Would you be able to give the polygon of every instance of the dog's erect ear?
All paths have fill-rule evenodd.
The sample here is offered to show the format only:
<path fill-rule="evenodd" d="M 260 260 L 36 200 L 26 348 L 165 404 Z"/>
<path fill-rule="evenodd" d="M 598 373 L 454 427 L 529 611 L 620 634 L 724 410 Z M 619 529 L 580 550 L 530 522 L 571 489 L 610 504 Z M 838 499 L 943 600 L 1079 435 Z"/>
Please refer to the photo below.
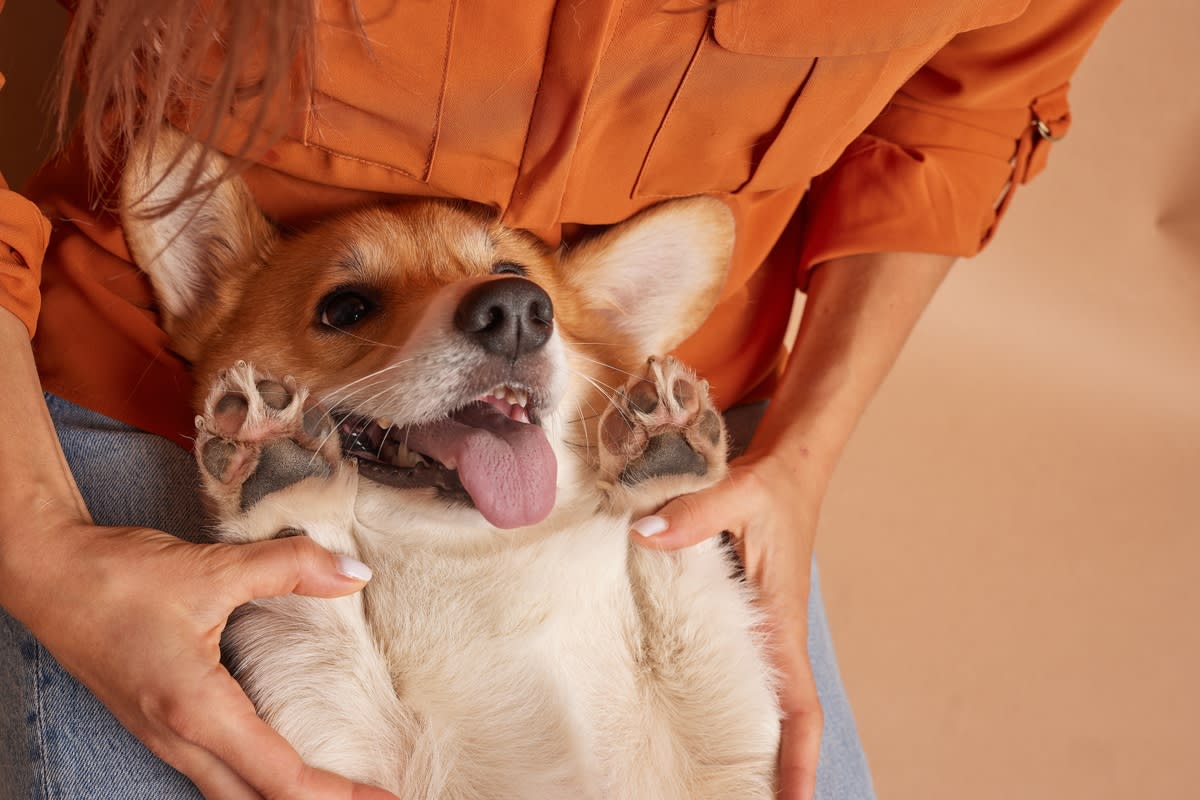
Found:
<path fill-rule="evenodd" d="M 121 214 L 124 231 L 134 262 L 149 275 L 158 301 L 163 324 L 175 350 L 191 361 L 234 306 L 244 284 L 277 236 L 254 202 L 242 179 L 226 174 L 230 163 L 221 153 L 209 152 L 198 177 L 197 192 L 171 208 L 204 151 L 202 145 L 171 128 L 162 128 L 154 136 L 142 138 L 131 147 L 122 181 Z"/>
<path fill-rule="evenodd" d="M 591 312 L 604 319 L 620 344 L 632 347 L 638 360 L 648 355 L 663 354 L 673 349 L 697 329 L 715 305 L 726 278 L 734 240 L 734 220 L 728 206 L 714 198 L 696 197 L 662 203 L 638 214 L 566 254 L 561 274 Z"/>

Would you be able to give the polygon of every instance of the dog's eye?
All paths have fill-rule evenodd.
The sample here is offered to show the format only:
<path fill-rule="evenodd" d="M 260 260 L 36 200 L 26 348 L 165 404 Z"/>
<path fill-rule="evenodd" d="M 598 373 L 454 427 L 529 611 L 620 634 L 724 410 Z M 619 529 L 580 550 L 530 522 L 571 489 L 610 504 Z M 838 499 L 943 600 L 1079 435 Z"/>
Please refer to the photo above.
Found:
<path fill-rule="evenodd" d="M 321 325 L 339 329 L 351 327 L 360 322 L 375 310 L 375 303 L 356 290 L 341 289 L 330 293 L 321 302 L 318 308 Z"/>
<path fill-rule="evenodd" d="M 495 265 L 492 270 L 493 274 L 510 274 L 523 277 L 527 275 L 526 270 L 520 265 L 510 262 L 502 262 Z"/>

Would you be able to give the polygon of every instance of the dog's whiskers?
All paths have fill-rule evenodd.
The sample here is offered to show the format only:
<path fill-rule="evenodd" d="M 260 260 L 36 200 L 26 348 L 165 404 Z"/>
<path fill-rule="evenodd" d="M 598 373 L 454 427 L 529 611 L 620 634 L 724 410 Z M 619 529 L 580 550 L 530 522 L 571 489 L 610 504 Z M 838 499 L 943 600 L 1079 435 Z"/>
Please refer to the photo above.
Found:
<path fill-rule="evenodd" d="M 329 415 L 332 422 L 331 429 L 320 441 L 310 456 L 310 465 L 314 463 L 318 455 L 328 441 L 330 437 L 337 435 L 342 424 L 343 424 L 354 415 L 350 412 L 346 412 L 339 420 L 331 411 Z"/>
<path fill-rule="evenodd" d="M 576 370 L 570 370 L 575 374 L 581 377 L 592 385 L 616 410 L 622 421 L 632 430 L 632 423 L 620 409 L 613 395 L 621 395 L 623 390 L 613 389 L 602 382 Z"/>
<path fill-rule="evenodd" d="M 604 411 L 598 411 L 595 407 L 589 400 L 585 399 L 584 401 L 593 413 L 591 415 L 587 416 L 580 415 L 579 420 L 581 422 L 598 418 L 603 415 Z"/>
<path fill-rule="evenodd" d="M 332 430 L 321 440 L 319 449 L 323 447 L 330 437 L 336 434 L 341 425 L 353 416 L 359 416 L 358 411 L 366 404 L 388 391 L 390 387 L 386 386 L 371 396 L 355 403 L 351 409 L 344 409 L 339 419 L 336 412 L 349 398 L 362 391 L 373 387 L 360 385 L 377 378 L 414 360 L 406 359 L 388 365 L 356 379 L 319 398 L 318 402 L 329 410 L 330 417 L 334 422 Z"/>
<path fill-rule="evenodd" d="M 611 405 L 616 406 L 616 402 L 615 398 L 619 391 L 613 387 L 609 386 L 601 381 L 592 377 L 581 371 L 568 368 L 569 371 L 586 381 L 602 395 Z"/>
<path fill-rule="evenodd" d="M 390 433 L 394 426 L 394 424 L 385 429 L 380 441 L 380 444 L 376 453 L 376 458 L 381 461 L 383 460 L 383 451 Z"/>
<path fill-rule="evenodd" d="M 376 378 L 391 370 L 396 369 L 409 363 L 415 359 L 407 359 L 391 363 L 380 369 L 363 376 L 342 386 L 318 400 L 327 407 L 333 408 L 339 405 L 358 390 L 351 391 L 351 387 Z"/>
<path fill-rule="evenodd" d="M 389 391 L 393 387 L 385 386 L 369 397 L 358 402 L 352 409 L 346 410 L 341 419 L 336 420 L 332 428 L 321 441 L 318 450 L 322 449 L 330 437 L 336 435 L 340 426 L 352 417 L 361 416 L 358 412 L 367 404 L 373 401 L 381 395 Z M 318 456 L 315 450 L 312 457 L 313 461 Z M 331 411 L 329 416 L 334 417 L 333 412 Z"/>
<path fill-rule="evenodd" d="M 576 399 L 575 404 L 577 412 L 576 422 L 583 432 L 584 436 L 584 447 L 585 451 L 590 453 L 591 449 L 588 432 L 586 424 L 582 424 L 583 416 L 582 408 L 578 399 Z M 564 439 L 565 444 L 572 445 Z M 588 459 L 583 459 L 586 463 Z"/>
<path fill-rule="evenodd" d="M 574 353 L 575 356 L 591 363 L 631 377 L 641 378 L 645 376 L 639 374 L 627 371 L 605 362 L 590 358 L 580 353 Z"/>
<path fill-rule="evenodd" d="M 395 350 L 401 350 L 404 346 L 391 344 L 384 342 L 370 339 L 353 333 L 342 328 L 338 328 L 338 333 L 343 336 L 347 336 L 358 340 L 365 345 L 382 347 Z"/>

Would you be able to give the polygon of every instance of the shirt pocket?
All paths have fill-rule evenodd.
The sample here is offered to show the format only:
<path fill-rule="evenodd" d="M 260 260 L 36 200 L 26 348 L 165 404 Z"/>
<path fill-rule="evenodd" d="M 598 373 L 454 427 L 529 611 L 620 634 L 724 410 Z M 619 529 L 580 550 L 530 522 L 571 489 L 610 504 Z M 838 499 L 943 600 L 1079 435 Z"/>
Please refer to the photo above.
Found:
<path fill-rule="evenodd" d="M 634 187 L 634 196 L 677 196 L 707 192 L 728 193 L 768 191 L 804 183 L 832 165 L 842 150 L 876 117 L 903 82 L 956 33 L 1006 21 L 1019 15 L 1029 0 L 890 0 L 878 3 L 847 3 L 842 0 L 739 0 L 717 5 L 649 147 Z"/>
<path fill-rule="evenodd" d="M 350 18 L 343 4 L 320 3 L 322 13 L 339 14 L 346 18 L 322 18 L 318 28 L 318 65 L 312 98 L 302 124 L 293 130 L 290 137 L 332 156 L 380 166 L 422 181 L 428 180 L 439 136 L 442 104 L 446 88 L 454 10 L 454 0 L 428 0 L 402 4 L 392 0 L 358 0 L 359 21 Z"/>

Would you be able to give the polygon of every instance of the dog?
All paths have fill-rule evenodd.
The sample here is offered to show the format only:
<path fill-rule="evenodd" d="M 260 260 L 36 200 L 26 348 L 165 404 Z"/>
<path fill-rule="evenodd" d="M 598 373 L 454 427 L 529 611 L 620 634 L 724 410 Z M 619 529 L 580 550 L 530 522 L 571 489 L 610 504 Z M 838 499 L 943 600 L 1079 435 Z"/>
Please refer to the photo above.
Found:
<path fill-rule="evenodd" d="M 693 198 L 657 205 L 571 248 L 551 249 L 530 235 L 503 227 L 487 209 L 446 201 L 414 200 L 356 210 L 285 237 L 266 219 L 222 155 L 204 161 L 201 192 L 172 207 L 166 204 L 198 161 L 200 145 L 169 129 L 132 150 L 122 182 L 122 220 L 133 259 L 150 276 L 173 348 L 193 365 L 199 393 L 195 451 L 219 541 L 240 543 L 298 534 L 371 565 L 374 576 L 361 593 L 333 600 L 292 596 L 258 600 L 235 611 L 222 640 L 225 660 L 262 715 L 311 764 L 410 798 L 773 798 L 780 717 L 760 614 L 729 553 L 716 539 L 673 554 L 631 544 L 630 522 L 673 497 L 711 485 L 726 473 L 725 429 L 702 381 L 667 353 L 703 322 L 722 287 L 733 242 L 733 216 L 716 198 Z"/>

